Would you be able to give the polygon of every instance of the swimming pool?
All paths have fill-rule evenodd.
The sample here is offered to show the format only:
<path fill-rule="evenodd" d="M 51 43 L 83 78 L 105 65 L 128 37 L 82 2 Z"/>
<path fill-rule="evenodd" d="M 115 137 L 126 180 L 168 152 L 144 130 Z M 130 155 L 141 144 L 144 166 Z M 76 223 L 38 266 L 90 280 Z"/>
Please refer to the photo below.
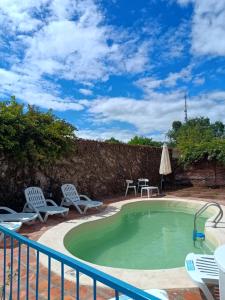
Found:
<path fill-rule="evenodd" d="M 64 246 L 71 254 L 85 261 L 98 265 L 109 267 L 117 268 L 145 270 L 162 269 L 169 269 L 183 266 L 186 255 L 190 252 L 199 253 L 211 253 L 211 249 L 204 243 L 198 243 L 194 245 L 192 239 L 193 221 L 195 210 L 192 208 L 179 205 L 169 205 L 168 201 L 162 202 L 139 201 L 124 205 L 120 212 L 110 217 L 82 224 L 74 228 L 67 233 L 64 238 Z M 198 222 L 198 229 L 204 231 L 204 224 L 209 215 L 205 215 Z"/>

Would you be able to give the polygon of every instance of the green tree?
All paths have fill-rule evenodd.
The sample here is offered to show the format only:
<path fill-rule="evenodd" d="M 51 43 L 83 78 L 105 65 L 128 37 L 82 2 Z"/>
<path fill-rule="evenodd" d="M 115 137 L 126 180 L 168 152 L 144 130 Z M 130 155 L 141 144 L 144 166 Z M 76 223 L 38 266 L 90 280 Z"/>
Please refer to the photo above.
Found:
<path fill-rule="evenodd" d="M 178 121 L 174 121 L 172 124 L 172 129 L 168 131 L 167 135 L 170 141 L 170 146 L 175 146 L 177 142 L 177 138 L 179 131 L 182 126 L 182 122 Z"/>
<path fill-rule="evenodd" d="M 106 139 L 105 142 L 113 144 L 118 144 L 122 143 L 122 142 L 113 137 L 109 138 L 111 139 Z"/>
<path fill-rule="evenodd" d="M 212 123 L 212 128 L 215 136 L 217 137 L 224 138 L 225 136 L 225 128 L 224 124 L 220 121 L 216 121 L 213 125 Z"/>
<path fill-rule="evenodd" d="M 152 138 L 148 138 L 143 136 L 134 136 L 129 142 L 128 140 L 128 144 L 131 145 L 139 145 L 152 146 L 159 147 L 163 144 L 160 142 L 152 140 Z"/>
<path fill-rule="evenodd" d="M 211 124 L 209 119 L 201 117 L 188 120 L 188 122 L 183 124 L 179 129 L 176 134 L 175 144 L 179 151 L 180 155 L 179 159 L 181 164 L 185 166 L 197 163 L 203 160 L 207 160 L 212 162 L 214 166 L 214 185 L 216 185 L 217 178 L 217 162 L 225 164 L 225 145 L 224 130 L 224 126 L 222 122 L 216 122 Z"/>
<path fill-rule="evenodd" d="M 47 164 L 53 162 L 62 156 L 71 152 L 73 148 L 73 142 L 75 139 L 75 127 L 53 115 L 51 111 L 45 113 L 40 111 L 38 108 L 31 106 L 26 107 L 16 101 L 13 96 L 10 101 L 0 101 L 0 150 L 8 159 L 13 160 L 16 165 L 26 164 L 29 165 Z"/>
<path fill-rule="evenodd" d="M 204 133 L 206 130 L 211 132 L 213 137 L 217 137 L 224 138 L 225 136 L 225 128 L 224 124 L 220 121 L 216 121 L 215 123 L 210 123 L 210 119 L 209 118 L 201 117 L 196 117 L 198 118 L 193 118 L 188 120 L 186 123 L 182 123 L 179 121 L 175 121 L 172 123 L 172 127 L 173 128 L 168 131 L 167 135 L 170 141 L 170 145 L 172 146 L 176 146 L 178 142 L 178 138 L 185 130 L 187 131 L 189 127 L 190 129 L 191 130 L 197 130 Z"/>

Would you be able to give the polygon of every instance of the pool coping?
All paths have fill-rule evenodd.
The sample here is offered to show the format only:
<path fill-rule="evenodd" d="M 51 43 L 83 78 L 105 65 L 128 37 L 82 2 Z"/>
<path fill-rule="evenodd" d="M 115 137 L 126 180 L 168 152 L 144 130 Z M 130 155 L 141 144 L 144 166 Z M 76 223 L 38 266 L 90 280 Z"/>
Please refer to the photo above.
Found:
<path fill-rule="evenodd" d="M 172 206 L 182 204 L 182 207 L 197 209 L 208 202 L 196 200 L 189 200 L 178 197 L 164 197 L 162 198 L 138 198 L 121 201 L 113 203 L 107 206 L 106 209 L 93 215 L 83 216 L 80 218 L 72 220 L 68 220 L 55 226 L 48 230 L 37 240 L 44 245 L 49 247 L 66 255 L 74 258 L 106 273 L 125 281 L 142 289 L 157 288 L 169 289 L 176 288 L 196 288 L 197 286 L 191 280 L 187 274 L 184 267 L 168 269 L 152 270 L 137 270 L 106 267 L 90 263 L 73 256 L 65 247 L 63 241 L 65 235 L 72 229 L 84 223 L 102 219 L 117 214 L 125 204 L 141 201 L 158 202 L 171 202 Z M 211 220 L 216 212 L 215 206 L 210 208 L 212 215 L 207 221 L 205 227 L 206 239 L 211 243 L 217 246 L 221 245 L 225 243 L 225 217 L 221 221 L 222 224 L 224 221 L 224 227 L 213 228 Z M 65 278 L 71 281 L 75 281 L 75 273 L 70 267 L 65 267 Z M 60 276 L 61 273 L 61 266 L 57 261 L 52 261 L 51 270 Z M 86 276 L 81 273 L 80 278 L 81 284 L 87 285 L 91 285 L 94 283 Z M 48 267 L 48 259 L 45 255 L 40 255 L 40 262 L 46 267 Z M 225 206 L 221 205 L 223 210 L 225 215 Z"/>

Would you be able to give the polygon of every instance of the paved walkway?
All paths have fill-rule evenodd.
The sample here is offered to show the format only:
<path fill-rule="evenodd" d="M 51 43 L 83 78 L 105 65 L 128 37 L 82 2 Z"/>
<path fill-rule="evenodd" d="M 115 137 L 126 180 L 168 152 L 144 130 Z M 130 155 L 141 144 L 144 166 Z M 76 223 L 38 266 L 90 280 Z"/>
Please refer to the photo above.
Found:
<path fill-rule="evenodd" d="M 166 195 L 171 196 L 188 198 L 211 201 L 217 201 L 225 205 L 225 188 L 216 189 L 192 188 L 185 188 L 174 191 L 168 191 Z M 32 240 L 38 240 L 41 235 L 47 230 L 59 223 L 64 221 L 64 219 L 57 217 L 49 217 L 49 221 L 45 224 L 38 222 L 32 225 L 24 225 L 21 230 L 20 233 Z M 168 292 L 171 300 L 199 300 L 203 299 L 200 294 L 198 289 L 189 290 L 185 289 L 183 290 L 169 290 Z M 30 270 L 29 279 L 29 300 L 35 299 L 36 279 L 36 257 L 35 253 L 31 249 L 30 254 L 30 262 L 29 266 Z M 19 299 L 25 299 L 26 289 L 26 267 L 27 249 L 22 246 L 21 259 L 21 291 Z M 48 283 L 48 274 L 47 269 L 41 266 L 40 268 L 39 297 L 40 300 L 48 299 L 47 291 Z M 60 278 L 56 275 L 52 273 L 51 288 L 51 300 L 57 300 L 61 299 L 60 296 L 61 283 Z M 64 286 L 65 294 L 64 300 L 76 299 L 75 296 L 76 290 L 73 282 L 65 281 L 65 288 Z M 80 290 L 80 300 L 86 300 L 93 299 L 92 289 L 81 285 Z M 98 287 L 98 300 L 104 299 L 108 299 L 113 296 L 113 291 L 111 290 Z M 18 262 L 17 260 L 18 248 L 15 244 L 14 251 L 14 258 L 13 262 L 14 270 L 18 270 Z M 112 202 L 124 200 L 128 198 L 122 197 L 118 197 L 116 198 L 109 198 L 104 201 L 107 205 Z M 17 300 L 17 288 L 16 290 L 17 279 L 15 274 L 13 294 L 12 300 Z M 73 209 L 69 214 L 68 219 L 74 219 L 80 217 Z M 3 251 L 1 246 L 0 251 L 0 270 L 2 269 L 3 255 Z M 10 252 L 8 248 L 7 253 L 7 264 L 10 263 Z M 0 275 L 0 288 L 2 282 L 1 273 Z M 94 213 L 89 210 L 88 214 Z"/>

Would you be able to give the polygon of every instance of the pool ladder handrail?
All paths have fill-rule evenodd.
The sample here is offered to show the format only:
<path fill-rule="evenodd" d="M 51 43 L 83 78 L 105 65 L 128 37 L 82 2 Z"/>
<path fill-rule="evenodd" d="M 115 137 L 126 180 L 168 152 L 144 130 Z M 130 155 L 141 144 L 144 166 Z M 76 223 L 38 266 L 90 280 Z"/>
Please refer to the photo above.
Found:
<path fill-rule="evenodd" d="M 223 211 L 220 204 L 216 202 L 209 202 L 211 203 L 207 203 L 196 212 L 194 218 L 194 232 L 197 232 L 197 224 L 196 226 L 197 221 L 197 217 L 198 217 L 205 211 L 210 207 L 213 206 L 217 207 L 219 210 L 219 211 L 215 218 L 212 222 L 214 222 L 214 226 L 212 227 L 216 227 L 219 222 L 223 217 Z"/>

